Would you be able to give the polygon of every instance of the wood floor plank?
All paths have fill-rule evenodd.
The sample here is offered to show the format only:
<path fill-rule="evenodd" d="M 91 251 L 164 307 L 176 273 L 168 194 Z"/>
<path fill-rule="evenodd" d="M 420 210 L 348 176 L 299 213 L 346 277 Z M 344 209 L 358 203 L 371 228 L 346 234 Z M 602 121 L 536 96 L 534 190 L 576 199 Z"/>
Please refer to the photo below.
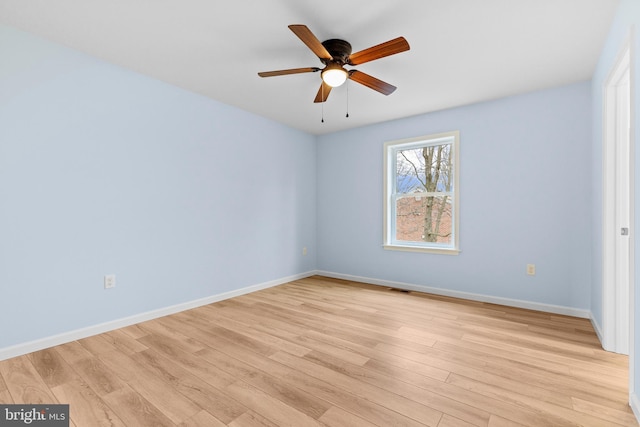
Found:
<path fill-rule="evenodd" d="M 272 422 L 258 414 L 250 410 L 243 414 L 228 424 L 228 427 L 279 427 L 278 425 Z"/>
<path fill-rule="evenodd" d="M 488 427 L 527 427 L 523 424 L 517 423 L 515 422 L 492 414 Z"/>
<path fill-rule="evenodd" d="M 5 382 L 8 391 L 15 404 L 23 403 L 40 404 L 57 403 L 57 401 L 44 381 L 32 364 L 26 355 L 2 361 L 0 363 L 0 372 Z"/>
<path fill-rule="evenodd" d="M 434 344 L 434 340 L 430 338 L 424 338 L 416 339 L 415 336 L 413 341 L 407 340 L 397 330 L 377 327 L 363 327 L 363 323 L 351 321 L 343 322 L 339 318 L 315 315 L 301 311 L 289 310 L 271 306 L 267 304 L 256 304 L 252 311 L 257 312 L 259 315 L 268 319 L 277 319 L 279 327 L 286 328 L 283 324 L 287 324 L 291 325 L 289 330 L 294 331 L 300 331 L 299 326 L 303 326 L 306 330 L 311 331 L 322 332 L 330 330 L 332 335 L 339 334 L 349 340 L 365 343 L 374 339 L 373 345 L 390 342 L 395 344 L 418 345 L 430 346 Z"/>
<path fill-rule="evenodd" d="M 161 318 L 150 321 L 144 322 L 138 325 L 141 329 L 145 330 L 148 334 L 153 334 L 170 337 L 180 342 L 180 346 L 183 350 L 194 353 L 204 348 L 204 345 L 192 337 L 183 334 L 180 327 L 168 326 L 164 320 Z"/>
<path fill-rule="evenodd" d="M 169 359 L 151 350 L 147 350 L 132 356 L 138 363 L 148 369 L 150 374 L 172 385 L 174 389 L 201 408 L 205 408 L 213 414 L 222 422 L 229 422 L 245 412 L 247 408 L 228 396 L 221 390 L 175 364 Z"/>
<path fill-rule="evenodd" d="M 258 368 L 249 365 L 239 360 L 233 359 L 223 353 L 213 349 L 200 352 L 202 359 L 208 362 L 222 367 L 232 373 L 235 377 L 248 383 L 260 390 L 313 418 L 317 419 L 329 409 L 332 405 L 328 402 L 322 399 L 296 387 L 294 383 L 281 376 L 273 375 Z"/>
<path fill-rule="evenodd" d="M 391 392 L 420 404 L 423 404 L 442 413 L 450 414 L 475 426 L 486 426 L 489 419 L 490 413 L 429 391 L 429 390 L 411 385 L 395 377 L 385 375 L 370 369 L 349 363 L 318 352 L 312 352 L 303 358 L 332 370 Z"/>
<path fill-rule="evenodd" d="M 0 403 L 5 404 L 12 404 L 14 403 L 13 399 L 10 394 L 8 390 L 3 390 L 1 391 L 0 392 Z"/>
<path fill-rule="evenodd" d="M 560 374 L 573 372 L 577 373 L 582 372 L 586 377 L 595 374 L 599 375 L 602 368 L 602 365 L 592 360 L 588 361 L 575 358 L 568 358 L 557 354 L 535 350 L 527 350 L 512 347 L 499 349 L 500 358 L 533 366 L 549 372 L 555 372 Z M 451 352 L 456 351 L 463 351 L 467 354 L 472 354 L 477 358 L 483 358 L 487 355 L 496 355 L 496 346 L 488 342 L 479 342 L 476 340 L 469 340 L 466 335 L 463 339 L 455 341 L 441 342 L 436 343 L 433 348 Z M 612 379 L 613 384 L 617 385 L 619 380 L 625 380 L 624 369 L 616 367 L 610 367 L 607 371 L 607 377 Z"/>
<path fill-rule="evenodd" d="M 8 389 L 5 381 L 1 374 L 0 375 L 0 392 L 4 392 L 9 390 Z M 1 364 L 1 360 L 0 362 Z"/>
<path fill-rule="evenodd" d="M 120 331 L 121 331 L 129 336 L 134 339 L 138 339 L 144 337 L 148 333 L 137 324 L 134 324 L 120 329 Z"/>
<path fill-rule="evenodd" d="M 280 426 L 311 427 L 321 427 L 323 424 L 277 399 L 242 381 L 239 381 L 228 386 L 226 390 L 232 397 L 259 414 Z"/>
<path fill-rule="evenodd" d="M 573 407 L 575 410 L 585 414 L 614 423 L 622 425 L 634 425 L 635 421 L 635 417 L 632 414 L 625 410 L 613 409 L 609 407 L 573 397 Z"/>
<path fill-rule="evenodd" d="M 336 346 L 332 344 L 329 344 L 324 341 L 313 338 L 307 335 L 304 335 L 297 338 L 300 342 L 304 342 L 309 347 L 313 349 L 306 353 L 301 355 L 295 355 L 293 356 L 303 357 L 311 353 L 320 352 L 330 355 L 353 364 L 361 366 L 368 362 L 370 358 L 362 354 L 340 346 Z"/>
<path fill-rule="evenodd" d="M 361 331 L 365 334 L 374 333 L 380 334 L 387 337 L 395 337 L 397 333 L 397 328 L 367 324 L 367 322 L 343 318 L 337 315 L 332 315 L 325 313 L 312 312 L 304 307 L 290 307 L 278 306 L 268 303 L 262 302 L 255 305 L 256 308 L 260 308 L 268 315 L 286 321 L 294 319 L 298 322 L 304 322 L 309 326 L 321 330 L 327 324 L 332 324 L 341 325 Z"/>
<path fill-rule="evenodd" d="M 498 414 L 503 418 L 515 423 L 519 422 L 525 425 L 545 427 L 549 425 L 557 426 L 573 424 L 551 413 L 547 414 L 534 409 L 524 407 L 517 404 L 483 395 L 472 390 L 462 388 L 450 383 L 443 383 L 427 377 L 420 378 L 416 375 L 402 374 L 398 367 L 390 371 L 395 377 L 431 391 L 442 396 L 459 401 L 479 409 L 485 410 L 493 415 Z M 378 371 L 386 372 L 390 370 L 387 365 L 372 361 L 366 365 Z M 460 367 L 454 370 L 459 371 L 468 371 L 471 376 L 482 377 L 482 372 L 476 369 Z M 529 389 L 527 383 L 519 382 L 519 389 Z M 498 377 L 499 381 L 493 378 L 492 384 L 502 384 L 502 377 Z"/>
<path fill-rule="evenodd" d="M 226 364 L 224 368 L 240 377 L 257 369 L 270 374 L 277 378 L 282 378 L 296 387 L 306 392 L 380 426 L 413 427 L 419 427 L 424 425 L 402 414 L 338 388 L 326 381 L 320 380 L 305 373 L 281 364 L 267 358 L 233 347 L 225 347 L 224 352 L 229 356 L 224 360 Z M 206 359 L 216 355 L 216 350 L 208 349 L 198 353 Z M 219 357 L 215 357 L 212 362 L 216 363 Z"/>
<path fill-rule="evenodd" d="M 49 388 L 52 388 L 69 381 L 76 376 L 75 372 L 55 349 L 49 348 L 32 353 L 27 356 L 43 380 Z"/>
<path fill-rule="evenodd" d="M 253 306 L 251 311 L 239 309 L 233 309 L 225 311 L 225 315 L 238 319 L 244 319 L 245 322 L 251 322 L 257 329 L 281 338 L 295 341 L 300 337 L 312 332 L 316 332 L 321 333 L 326 332 L 333 336 L 341 337 L 348 341 L 372 348 L 381 341 L 379 337 L 373 334 L 359 333 L 357 329 L 346 327 L 339 325 L 317 322 L 313 323 L 299 319 L 292 323 L 292 318 L 280 317 L 273 316 L 273 314 L 258 307 Z"/>
<path fill-rule="evenodd" d="M 106 352 L 110 352 L 117 349 L 107 338 L 105 334 L 101 334 L 97 335 L 78 340 L 78 343 L 88 351 L 93 354 L 98 354 Z"/>
<path fill-rule="evenodd" d="M 313 331 L 307 331 L 302 336 L 302 338 L 310 337 L 317 341 L 325 342 L 334 346 L 346 348 L 354 352 L 366 356 L 369 360 L 363 365 L 367 365 L 376 361 L 380 361 L 390 365 L 404 367 L 415 363 L 410 360 L 393 356 L 388 353 L 380 351 L 375 348 L 369 348 L 340 337 L 333 333 L 333 331 L 325 333 L 320 333 Z M 448 376 L 450 371 L 423 364 L 419 364 L 414 371 L 421 375 L 427 376 L 438 380 L 445 381 Z"/>
<path fill-rule="evenodd" d="M 0 403 L 7 404 L 13 404 L 14 402 L 12 397 L 11 396 L 3 377 L 1 373 L 0 374 Z"/>
<path fill-rule="evenodd" d="M 421 404 L 396 394 L 357 380 L 341 373 L 312 362 L 306 360 L 283 352 L 278 352 L 269 357 L 272 359 L 295 369 L 305 372 L 314 377 L 320 379 L 324 379 L 336 387 L 344 389 L 352 390 L 358 395 L 388 408 L 393 407 L 393 409 L 399 411 L 413 419 L 428 426 L 437 426 L 437 425 L 443 413 L 430 407 Z"/>
<path fill-rule="evenodd" d="M 75 371 L 100 397 L 123 388 L 127 383 L 106 367 L 102 361 L 97 358 L 92 356 L 78 361 L 73 366 Z M 120 354 L 116 351 L 113 351 L 114 354 Z"/>
<path fill-rule="evenodd" d="M 433 347 L 438 350 L 443 350 L 445 355 L 451 353 L 464 353 L 468 364 L 479 369 L 472 374 L 462 372 L 466 370 L 462 364 L 455 366 L 454 371 L 464 376 L 473 377 L 493 375 L 491 382 L 496 381 L 503 387 L 513 378 L 517 378 L 521 381 L 511 385 L 512 389 L 517 391 L 520 387 L 521 382 L 525 380 L 529 386 L 527 390 L 534 393 L 540 391 L 538 398 L 558 403 L 564 402 L 564 406 L 571 407 L 570 396 L 576 396 L 588 399 L 594 399 L 594 389 L 598 389 L 597 394 L 604 402 L 610 395 L 615 400 L 624 399 L 625 391 L 617 387 L 609 387 L 603 388 L 601 383 L 589 381 L 585 377 L 576 376 L 562 357 L 555 362 L 524 356 L 519 353 L 503 351 L 496 355 L 495 348 L 460 340 L 455 346 L 448 343 L 438 343 Z M 553 381 L 548 380 L 549 373 L 554 373 Z M 521 371 L 520 375 L 514 377 L 513 374 Z M 520 363 L 520 367 L 512 363 L 514 362 Z M 545 395 L 553 400 L 549 400 L 542 396 Z M 491 365 L 486 364 L 489 358 Z M 472 358 L 477 362 L 471 363 Z M 499 372 L 496 366 L 500 367 Z M 609 382 L 608 377 L 605 382 Z M 536 397 L 533 393 L 532 397 Z"/>
<path fill-rule="evenodd" d="M 192 417 L 179 424 L 178 427 L 227 427 L 227 425 L 210 414 L 209 412 L 202 410 Z"/>
<path fill-rule="evenodd" d="M 100 355 L 100 360 L 110 371 L 116 375 L 136 393 L 159 409 L 164 415 L 174 423 L 178 424 L 188 419 L 203 409 L 195 402 L 182 394 L 168 383 L 162 377 L 157 375 L 143 363 L 139 363 L 136 359 L 121 352 L 116 351 Z"/>
<path fill-rule="evenodd" d="M 222 327 L 214 326 L 189 313 L 180 313 L 179 315 L 188 323 L 196 327 L 190 331 L 200 342 L 223 341 L 229 341 L 240 344 L 244 346 L 252 351 L 257 352 L 266 356 L 277 350 L 270 345 L 261 342 L 257 340 Z"/>
<path fill-rule="evenodd" d="M 176 425 L 157 408 L 128 386 L 122 388 L 102 397 L 118 416 L 122 419 L 126 426 L 147 427 L 173 427 Z"/>
<path fill-rule="evenodd" d="M 438 423 L 438 427 L 473 427 L 474 425 L 467 422 L 454 417 L 447 414 L 444 414 L 439 424 Z"/>
<path fill-rule="evenodd" d="M 198 356 L 183 350 L 179 346 L 179 342 L 174 341 L 169 337 L 162 337 L 154 335 L 146 336 L 141 339 L 149 348 L 154 350 L 170 359 L 179 367 L 202 379 L 214 387 L 221 389 L 236 381 L 237 378 L 216 366 L 212 364 L 208 363 Z"/>
<path fill-rule="evenodd" d="M 574 423 L 581 426 L 590 427 L 600 427 L 613 426 L 616 424 L 599 417 L 587 416 L 571 408 L 567 408 L 547 402 L 531 398 L 525 395 L 502 389 L 493 385 L 486 384 L 472 379 L 459 376 L 454 374 L 450 376 L 448 383 L 468 390 L 477 393 L 495 400 L 499 400 L 519 406 L 523 406 L 534 411 L 546 413 L 554 417 L 558 420 L 563 420 L 562 425 L 570 425 Z M 561 425 L 559 421 L 557 425 Z"/>
<path fill-rule="evenodd" d="M 388 427 L 511 427 L 638 426 L 628 403 L 628 357 L 603 351 L 589 320 L 411 291 L 402 293 L 380 286 L 318 276 L 314 276 L 149 321 L 0 362 L 0 403 L 69 403 L 71 412 L 70 426 L 147 426 L 278 427 L 285 425 Z"/>
<path fill-rule="evenodd" d="M 93 357 L 91 353 L 77 341 L 74 341 L 54 347 L 54 350 L 59 353 L 66 362 L 72 367 L 76 362 Z"/>
<path fill-rule="evenodd" d="M 342 427 L 346 426 L 353 427 L 376 427 L 376 425 L 362 418 L 348 412 L 337 406 L 331 406 L 319 419 L 322 423 L 329 427 Z"/>
<path fill-rule="evenodd" d="M 495 351 L 496 357 L 475 358 L 469 357 L 465 351 L 452 352 L 439 350 L 437 345 L 428 354 L 415 352 L 404 348 L 385 344 L 377 346 L 379 350 L 387 352 L 399 358 L 405 358 L 413 361 L 464 375 L 462 372 L 470 368 L 508 378 L 517 378 L 522 382 L 540 387 L 565 391 L 570 397 L 572 392 L 588 394 L 593 392 L 594 388 L 593 384 L 573 377 L 565 372 L 562 376 L 557 372 L 550 372 L 539 368 L 534 365 L 521 362 L 502 357 L 501 352 Z M 626 386 L 614 388 L 604 384 L 600 384 L 597 393 L 617 401 L 627 395 Z"/>
<path fill-rule="evenodd" d="M 104 334 L 103 335 L 107 341 L 119 350 L 127 354 L 132 354 L 143 351 L 148 348 L 121 330 L 114 330 L 116 331 L 111 331 Z"/>
<path fill-rule="evenodd" d="M 70 403 L 70 418 L 77 426 L 116 427 L 127 427 L 124 423 L 111 409 L 85 382 L 78 378 L 75 378 L 67 382 L 56 386 L 52 390 L 59 402 L 66 403 Z"/>
<path fill-rule="evenodd" d="M 244 336 L 249 339 L 254 340 L 266 346 L 279 348 L 281 350 L 289 352 L 293 354 L 301 356 L 309 352 L 310 349 L 286 340 L 281 339 L 275 336 L 260 330 L 249 324 L 225 316 L 223 310 L 211 310 L 211 306 L 205 306 L 198 310 L 194 310 L 193 314 L 201 318 L 200 325 L 207 325 L 214 321 L 217 326 L 224 328 Z M 168 322 L 172 322 L 176 321 L 166 317 L 163 321 Z"/>
<path fill-rule="evenodd" d="M 558 338 L 571 342 L 575 342 L 588 345 L 592 348 L 599 349 L 600 347 L 600 343 L 597 337 L 594 333 L 578 333 L 578 329 L 574 328 L 570 330 L 550 327 L 551 326 L 543 327 L 534 325 L 530 325 L 526 328 L 531 332 L 542 336 Z"/>

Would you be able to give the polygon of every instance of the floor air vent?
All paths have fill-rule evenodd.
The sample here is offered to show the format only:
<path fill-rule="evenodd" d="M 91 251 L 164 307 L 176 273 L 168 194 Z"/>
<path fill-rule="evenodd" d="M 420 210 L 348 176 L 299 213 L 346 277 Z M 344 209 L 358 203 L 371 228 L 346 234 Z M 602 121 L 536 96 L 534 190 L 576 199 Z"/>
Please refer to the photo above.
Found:
<path fill-rule="evenodd" d="M 388 288 L 388 290 L 396 292 L 409 293 L 410 291 L 405 289 L 395 288 Z"/>

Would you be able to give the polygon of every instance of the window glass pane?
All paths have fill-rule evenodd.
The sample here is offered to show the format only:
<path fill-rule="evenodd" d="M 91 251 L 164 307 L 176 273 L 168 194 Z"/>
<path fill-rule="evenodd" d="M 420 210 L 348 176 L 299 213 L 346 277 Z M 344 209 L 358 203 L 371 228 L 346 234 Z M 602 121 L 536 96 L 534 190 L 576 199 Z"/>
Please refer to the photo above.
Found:
<path fill-rule="evenodd" d="M 419 192 L 451 192 L 453 171 L 451 153 L 451 144 L 441 144 L 396 151 L 396 193 L 405 194 Z"/>
<path fill-rule="evenodd" d="M 405 196 L 396 198 L 396 240 L 408 242 L 427 242 L 448 245 L 452 243 L 452 200 L 450 196 L 422 196 L 418 194 L 410 197 Z"/>

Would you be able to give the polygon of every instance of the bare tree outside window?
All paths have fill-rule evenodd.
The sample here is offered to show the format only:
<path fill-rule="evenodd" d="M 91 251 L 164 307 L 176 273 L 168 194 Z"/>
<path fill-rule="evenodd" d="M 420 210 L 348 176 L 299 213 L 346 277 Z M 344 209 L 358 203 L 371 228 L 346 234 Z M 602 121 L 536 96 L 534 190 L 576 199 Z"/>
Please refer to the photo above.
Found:
<path fill-rule="evenodd" d="M 397 181 L 396 186 L 399 196 L 396 202 L 396 239 L 406 241 L 417 241 L 449 243 L 452 235 L 451 222 L 451 202 L 450 197 L 452 181 L 452 173 L 451 144 L 443 144 L 398 151 L 397 155 L 396 176 Z"/>

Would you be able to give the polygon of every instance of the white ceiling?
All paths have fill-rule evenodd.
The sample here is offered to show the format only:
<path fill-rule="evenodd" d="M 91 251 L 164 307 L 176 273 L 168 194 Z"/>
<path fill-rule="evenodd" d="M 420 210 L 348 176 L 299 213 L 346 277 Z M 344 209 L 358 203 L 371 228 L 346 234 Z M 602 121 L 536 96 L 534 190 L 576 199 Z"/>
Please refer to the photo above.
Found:
<path fill-rule="evenodd" d="M 234 1 L 194 0 L 0 0 L 0 23 L 21 29 L 146 75 L 314 134 L 321 134 L 393 119 L 590 79 L 613 17 L 618 0 L 299 0 L 242 0 Z M 412 47 L 409 51 L 354 67 L 398 87 L 388 98 L 352 81 L 348 86 L 349 118 L 344 117 L 347 107 L 346 86 L 334 89 L 324 107 L 325 123 L 321 123 L 322 106 L 312 102 L 320 85 L 319 72 L 266 78 L 257 77 L 257 72 L 300 67 L 323 67 L 317 57 L 286 27 L 290 24 L 306 24 L 321 41 L 338 37 L 350 42 L 355 52 L 403 35 Z"/>

